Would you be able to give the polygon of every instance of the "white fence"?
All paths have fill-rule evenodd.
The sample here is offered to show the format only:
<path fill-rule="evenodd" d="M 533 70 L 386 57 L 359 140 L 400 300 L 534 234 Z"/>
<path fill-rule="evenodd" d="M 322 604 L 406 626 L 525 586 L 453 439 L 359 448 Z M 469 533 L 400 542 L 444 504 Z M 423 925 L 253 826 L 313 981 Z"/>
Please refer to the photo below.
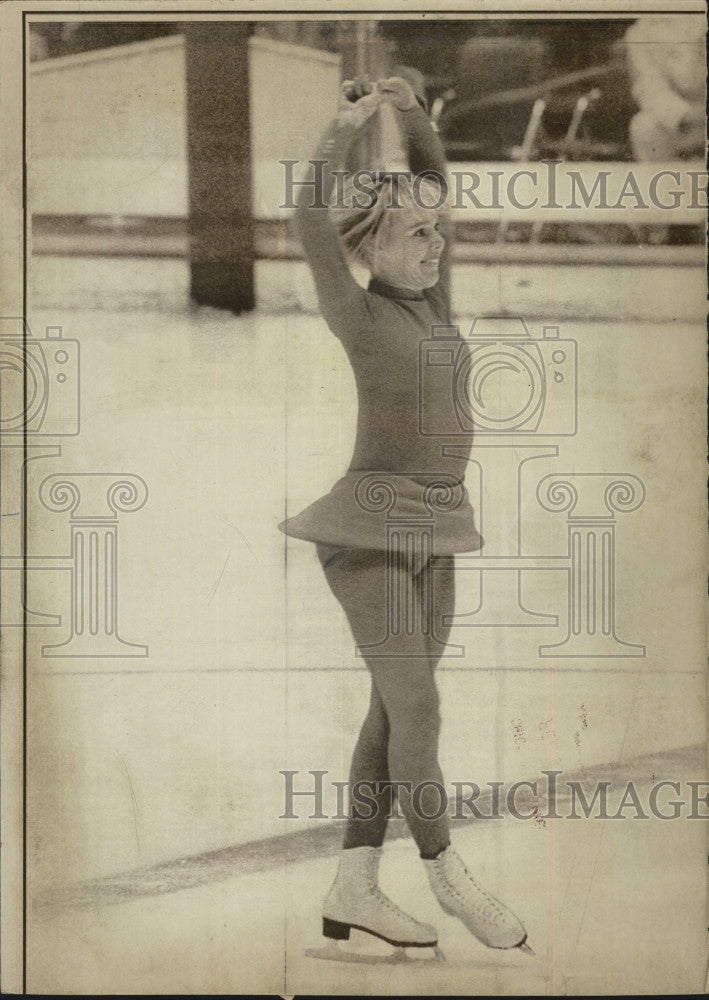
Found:
<path fill-rule="evenodd" d="M 63 215 L 138 215 L 186 217 L 188 209 L 185 66 L 183 37 L 171 37 L 34 63 L 30 66 L 27 99 L 28 197 L 30 214 Z M 251 87 L 250 104 L 254 166 L 252 200 L 257 218 L 277 218 L 283 198 L 283 170 L 278 161 L 285 158 L 306 160 L 337 105 L 341 72 L 339 56 L 270 39 L 252 38 L 249 45 Z"/>
<path fill-rule="evenodd" d="M 30 66 L 28 93 L 28 172 L 30 212 L 43 214 L 186 216 L 187 212 L 187 161 L 184 44 L 182 36 L 170 37 L 35 63 Z M 706 200 L 704 164 L 536 163 L 452 163 L 453 195 L 459 208 L 455 217 L 459 222 L 521 221 L 530 222 L 701 223 Z M 254 170 L 252 198 L 256 218 L 271 219 L 283 217 L 284 171 L 280 159 L 307 160 L 337 105 L 341 69 L 338 55 L 258 37 L 250 39 L 250 105 Z"/>

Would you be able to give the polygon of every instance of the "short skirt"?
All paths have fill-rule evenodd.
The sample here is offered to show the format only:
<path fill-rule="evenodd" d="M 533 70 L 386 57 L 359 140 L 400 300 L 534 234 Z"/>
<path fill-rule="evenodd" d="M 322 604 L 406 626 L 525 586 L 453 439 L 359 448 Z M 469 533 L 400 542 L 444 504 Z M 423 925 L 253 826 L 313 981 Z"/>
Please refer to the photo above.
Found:
<path fill-rule="evenodd" d="M 393 545 L 417 545 L 417 539 L 427 539 L 423 543 L 432 555 L 452 555 L 457 552 L 478 551 L 483 545 L 483 540 L 476 528 L 474 511 L 464 484 L 450 473 L 409 476 L 393 472 L 350 471 L 335 484 L 329 493 L 312 503 L 300 513 L 281 522 L 278 528 L 289 536 L 317 543 L 349 548 L 364 548 L 390 551 Z"/>

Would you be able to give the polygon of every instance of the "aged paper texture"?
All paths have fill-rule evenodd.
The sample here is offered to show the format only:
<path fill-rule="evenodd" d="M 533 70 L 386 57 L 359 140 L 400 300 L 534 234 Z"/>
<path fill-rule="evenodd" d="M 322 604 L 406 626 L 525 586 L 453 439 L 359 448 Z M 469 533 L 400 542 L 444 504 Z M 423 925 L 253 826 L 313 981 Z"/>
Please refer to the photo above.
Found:
<path fill-rule="evenodd" d="M 343 5 L 16 2 L 0 7 L 2 490 L 2 956 L 4 993 L 484 995 L 687 994 L 704 990 L 707 976 L 706 561 L 705 5 L 536 3 Z"/>

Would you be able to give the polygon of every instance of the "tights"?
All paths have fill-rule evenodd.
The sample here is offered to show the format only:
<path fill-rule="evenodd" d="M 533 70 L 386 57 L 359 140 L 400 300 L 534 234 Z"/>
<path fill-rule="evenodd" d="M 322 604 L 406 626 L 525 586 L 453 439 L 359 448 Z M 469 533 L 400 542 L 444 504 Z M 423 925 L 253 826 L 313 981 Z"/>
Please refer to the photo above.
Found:
<path fill-rule="evenodd" d="M 432 597 L 428 605 L 428 637 L 420 632 L 408 636 L 405 629 L 389 643 L 386 657 L 363 654 L 372 680 L 370 704 L 355 747 L 350 772 L 350 810 L 343 847 L 379 846 L 383 843 L 391 798 L 391 785 L 385 783 L 408 782 L 412 789 L 397 787 L 398 801 L 422 857 L 434 857 L 450 843 L 447 809 L 441 817 L 441 797 L 436 787 L 423 786 L 415 796 L 413 791 L 427 781 L 442 785 L 442 775 L 438 761 L 439 699 L 434 674 L 442 646 L 451 632 L 443 617 L 454 612 L 454 567 L 434 568 L 436 560 L 431 558 L 422 568 L 393 564 L 385 551 L 316 546 L 330 588 L 344 610 L 359 650 L 383 641 L 387 635 L 387 584 L 392 581 L 400 593 L 410 585 L 419 599 L 425 586 L 432 586 Z M 359 782 L 371 783 L 358 806 L 352 797 L 352 791 Z"/>

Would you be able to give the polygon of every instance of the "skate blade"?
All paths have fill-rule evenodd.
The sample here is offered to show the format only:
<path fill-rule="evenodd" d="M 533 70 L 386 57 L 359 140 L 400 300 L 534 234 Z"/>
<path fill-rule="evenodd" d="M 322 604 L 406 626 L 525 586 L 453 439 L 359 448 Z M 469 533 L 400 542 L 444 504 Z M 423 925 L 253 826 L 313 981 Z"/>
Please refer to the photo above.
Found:
<path fill-rule="evenodd" d="M 415 959 L 411 958 L 407 953 L 405 948 L 395 948 L 393 952 L 387 955 L 379 955 L 354 952 L 343 949 L 339 943 L 334 940 L 319 948 L 308 948 L 305 953 L 306 957 L 322 960 L 359 964 L 369 964 L 373 965 L 384 964 L 390 965 L 409 964 L 427 964 L 445 961 L 445 957 L 440 948 L 434 946 L 434 957 Z"/>

